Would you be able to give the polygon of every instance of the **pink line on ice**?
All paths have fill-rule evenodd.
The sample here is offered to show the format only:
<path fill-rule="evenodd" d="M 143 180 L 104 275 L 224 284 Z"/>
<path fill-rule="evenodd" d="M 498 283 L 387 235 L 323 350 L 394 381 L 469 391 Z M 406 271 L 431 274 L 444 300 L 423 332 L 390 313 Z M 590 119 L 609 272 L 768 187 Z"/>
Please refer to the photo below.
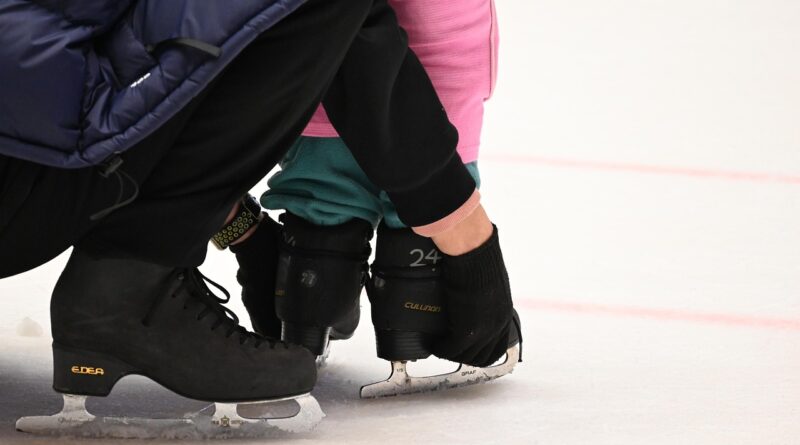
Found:
<path fill-rule="evenodd" d="M 789 184 L 800 185 L 800 176 L 755 172 L 731 171 L 688 167 L 664 166 L 630 163 L 596 161 L 528 155 L 512 154 L 494 154 L 485 153 L 481 155 L 481 160 L 512 163 L 525 163 L 570 168 L 576 168 L 606 171 L 619 171 L 646 174 L 673 175 L 707 179 L 718 179 L 722 180 Z"/>
<path fill-rule="evenodd" d="M 529 309 L 614 316 L 621 317 L 647 319 L 655 319 L 665 321 L 681 321 L 708 324 L 714 324 L 786 330 L 800 331 L 800 319 L 789 319 L 744 315 L 704 312 L 675 309 L 664 309 L 626 306 L 606 305 L 590 303 L 579 303 L 542 299 L 524 299 L 515 301 L 515 305 Z"/>

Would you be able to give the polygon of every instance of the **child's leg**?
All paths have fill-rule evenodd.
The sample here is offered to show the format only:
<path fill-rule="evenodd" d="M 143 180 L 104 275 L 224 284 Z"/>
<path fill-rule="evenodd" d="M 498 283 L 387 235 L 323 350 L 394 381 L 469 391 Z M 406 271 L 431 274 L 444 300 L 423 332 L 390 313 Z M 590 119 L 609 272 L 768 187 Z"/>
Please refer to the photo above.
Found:
<path fill-rule="evenodd" d="M 410 301 L 418 307 L 441 307 L 437 261 L 443 257 L 430 239 L 415 234 L 400 220 L 392 202 L 368 180 L 339 138 L 304 138 L 299 140 L 281 162 L 282 170 L 269 180 L 270 190 L 262 196 L 262 203 L 266 208 L 287 210 L 284 238 L 317 250 L 336 245 L 339 252 L 363 248 L 357 237 L 348 239 L 346 227 L 354 220 L 364 220 L 375 226 L 383 218 L 378 240 L 378 260 L 372 271 L 377 275 L 368 290 L 373 301 L 373 320 L 378 338 L 378 355 L 387 359 L 414 359 L 428 357 L 436 338 L 444 334 L 441 312 L 397 309 L 397 298 L 403 299 L 401 307 Z M 327 316 L 327 325 L 348 324 L 346 332 L 352 334 L 358 320 L 341 309 L 357 307 L 365 270 L 353 267 L 326 274 L 337 261 L 329 257 L 309 255 L 301 261 L 291 257 L 279 265 L 276 301 L 279 317 L 284 321 L 283 338 L 303 344 L 319 354 L 323 353 L 325 333 L 313 328 L 326 323 L 318 317 Z M 304 276 L 310 270 L 315 271 L 315 279 L 327 283 L 327 291 L 341 299 L 319 302 Z M 480 180 L 477 162 L 466 165 L 478 185 Z M 399 276 L 391 272 L 405 269 Z M 328 267 L 318 267 L 327 262 Z"/>
<path fill-rule="evenodd" d="M 383 202 L 378 197 L 379 191 L 359 167 L 349 150 L 340 138 L 323 138 L 301 137 L 284 157 L 280 164 L 281 170 L 268 180 L 269 190 L 262 195 L 261 202 L 266 209 L 285 210 L 311 223 L 323 226 L 339 225 L 356 218 L 369 222 L 374 228 L 381 219 Z"/>
<path fill-rule="evenodd" d="M 246 242 L 232 248 L 240 263 L 239 280 L 243 287 L 243 301 L 257 330 L 264 335 L 279 336 L 290 342 L 302 344 L 320 356 L 323 352 L 328 339 L 345 339 L 352 335 L 360 319 L 359 299 L 366 277 L 372 232 L 381 217 L 381 204 L 377 189 L 362 171 L 341 139 L 301 137 L 281 161 L 282 170 L 269 179 L 269 189 L 261 198 L 262 205 L 269 209 L 287 211 L 281 216 L 282 226 L 270 221 L 262 222 L 254 236 L 255 243 Z M 280 258 L 266 258 L 276 245 L 280 247 Z M 275 281 L 258 279 L 267 273 L 274 274 Z M 266 283 L 275 287 L 267 292 L 263 289 Z"/>

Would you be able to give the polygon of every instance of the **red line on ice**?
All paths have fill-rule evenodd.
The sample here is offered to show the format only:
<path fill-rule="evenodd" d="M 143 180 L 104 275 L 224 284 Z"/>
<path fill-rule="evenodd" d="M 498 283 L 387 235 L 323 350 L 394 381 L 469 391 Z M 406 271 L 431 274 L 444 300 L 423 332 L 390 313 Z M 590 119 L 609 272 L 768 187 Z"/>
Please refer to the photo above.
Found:
<path fill-rule="evenodd" d="M 714 324 L 800 331 L 800 319 L 787 319 L 768 317 L 703 312 L 675 309 L 664 309 L 626 306 L 605 305 L 590 303 L 579 303 L 540 299 L 522 299 L 514 304 L 529 309 L 591 314 L 596 315 L 607 315 L 620 317 L 654 319 L 665 321 L 682 321 L 709 324 Z"/>
<path fill-rule="evenodd" d="M 648 174 L 673 175 L 709 179 L 717 179 L 735 181 L 777 183 L 800 185 L 800 176 L 755 172 L 730 171 L 698 168 L 641 164 L 596 161 L 515 154 L 498 154 L 494 155 L 487 153 L 480 158 L 484 160 L 502 162 L 535 164 L 569 168 L 576 168 L 607 171 L 618 171 Z"/>

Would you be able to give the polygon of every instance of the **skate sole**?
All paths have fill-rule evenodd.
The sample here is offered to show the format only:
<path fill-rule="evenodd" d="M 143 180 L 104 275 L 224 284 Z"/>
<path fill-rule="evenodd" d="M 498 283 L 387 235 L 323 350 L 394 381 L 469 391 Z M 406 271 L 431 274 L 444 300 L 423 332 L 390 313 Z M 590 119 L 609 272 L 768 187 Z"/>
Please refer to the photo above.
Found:
<path fill-rule="evenodd" d="M 327 358 L 331 342 L 350 339 L 354 335 L 355 331 L 346 334 L 339 331 L 332 327 L 312 327 L 289 323 L 282 323 L 282 331 L 281 340 L 285 342 L 300 345 L 308 349 L 318 357 L 318 361 L 322 357 Z"/>
<path fill-rule="evenodd" d="M 311 431 L 325 416 L 315 398 L 308 394 L 292 397 L 239 404 L 215 403 L 214 413 L 210 415 L 203 414 L 204 410 L 182 419 L 160 419 L 105 417 L 97 417 L 88 412 L 85 405 L 87 397 L 64 394 L 64 406 L 60 413 L 50 416 L 36 416 L 20 418 L 16 423 L 16 429 L 23 432 L 40 435 L 79 437 L 97 437 L 131 439 L 188 439 L 261 438 L 290 433 L 301 433 Z M 259 405 L 275 403 L 294 400 L 301 408 L 295 416 L 283 418 L 246 418 L 239 414 L 238 407 L 242 405 Z"/>
<path fill-rule="evenodd" d="M 392 375 L 385 381 L 363 386 L 360 393 L 361 398 L 376 398 L 428 392 L 474 385 L 490 381 L 511 373 L 519 360 L 520 354 L 520 348 L 518 344 L 507 350 L 504 362 L 494 366 L 481 368 L 461 364 L 455 372 L 440 375 L 423 377 L 413 377 L 408 374 L 406 362 L 392 362 Z"/>

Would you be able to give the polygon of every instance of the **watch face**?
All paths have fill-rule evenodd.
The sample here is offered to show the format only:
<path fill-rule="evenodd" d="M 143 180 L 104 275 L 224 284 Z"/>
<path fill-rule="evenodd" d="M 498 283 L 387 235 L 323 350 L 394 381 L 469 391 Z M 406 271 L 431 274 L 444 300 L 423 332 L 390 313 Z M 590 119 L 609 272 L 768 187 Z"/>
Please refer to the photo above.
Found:
<path fill-rule="evenodd" d="M 242 208 L 255 217 L 259 216 L 261 212 L 261 207 L 256 198 L 251 195 L 246 195 L 242 201 Z"/>

